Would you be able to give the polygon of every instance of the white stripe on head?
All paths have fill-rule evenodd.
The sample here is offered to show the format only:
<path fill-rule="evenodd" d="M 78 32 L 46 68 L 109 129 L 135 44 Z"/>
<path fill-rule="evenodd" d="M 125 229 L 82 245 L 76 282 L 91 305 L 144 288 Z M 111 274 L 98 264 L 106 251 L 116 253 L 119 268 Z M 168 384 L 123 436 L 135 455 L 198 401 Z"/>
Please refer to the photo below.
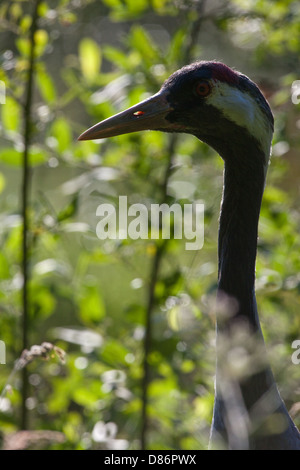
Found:
<path fill-rule="evenodd" d="M 261 106 L 251 94 L 247 92 L 223 82 L 215 80 L 213 84 L 213 88 L 211 94 L 206 100 L 207 104 L 210 104 L 222 112 L 224 116 L 240 126 L 246 128 L 250 135 L 254 136 L 260 145 L 266 157 L 266 168 L 269 160 L 273 131 L 272 126 L 269 122 L 267 117 Z"/>

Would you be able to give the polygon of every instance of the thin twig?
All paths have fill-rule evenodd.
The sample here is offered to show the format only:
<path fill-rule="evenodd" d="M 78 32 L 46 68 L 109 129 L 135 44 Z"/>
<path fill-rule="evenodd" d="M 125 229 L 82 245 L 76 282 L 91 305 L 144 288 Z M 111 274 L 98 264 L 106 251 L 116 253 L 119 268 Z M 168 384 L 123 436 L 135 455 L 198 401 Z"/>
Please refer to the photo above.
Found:
<path fill-rule="evenodd" d="M 25 95 L 25 101 L 23 113 L 24 125 L 24 142 L 23 165 L 22 200 L 23 238 L 22 236 L 22 263 L 23 279 L 22 302 L 22 350 L 27 349 L 28 345 L 28 328 L 29 306 L 28 292 L 29 270 L 29 228 L 28 211 L 30 188 L 30 178 L 31 176 L 29 158 L 29 151 L 31 143 L 32 131 L 31 113 L 32 109 L 32 98 L 35 58 L 35 33 L 37 29 L 38 12 L 38 8 L 41 0 L 36 0 L 34 6 L 32 17 L 32 23 L 30 35 L 30 51 L 27 84 Z M 22 375 L 22 404 L 20 428 L 27 429 L 27 412 L 26 403 L 28 392 L 27 370 L 24 367 Z"/>
<path fill-rule="evenodd" d="M 152 336 L 152 315 L 155 304 L 155 288 L 158 280 L 159 270 L 163 256 L 166 250 L 168 240 L 167 239 L 161 244 L 156 246 L 156 250 L 153 261 L 149 287 L 148 300 L 146 312 L 144 346 L 143 371 L 144 373 L 142 381 L 142 416 L 141 439 L 141 448 L 146 450 L 147 442 L 148 416 L 147 412 L 148 400 L 148 390 L 150 381 L 149 354 L 151 350 Z M 165 172 L 163 181 L 161 186 L 162 192 L 162 203 L 166 201 L 167 197 L 167 187 L 173 164 L 173 158 L 174 158 L 177 136 L 173 135 L 170 140 L 168 155 L 168 161 Z"/>
<path fill-rule="evenodd" d="M 198 37 L 202 24 L 207 18 L 203 13 L 205 9 L 206 4 L 206 0 L 201 0 L 198 4 L 196 9 L 197 17 L 190 27 L 190 32 L 186 39 L 186 43 L 183 49 L 182 58 L 183 63 L 180 65 L 184 65 L 188 63 L 193 59 L 194 55 L 194 49 L 196 45 Z"/>

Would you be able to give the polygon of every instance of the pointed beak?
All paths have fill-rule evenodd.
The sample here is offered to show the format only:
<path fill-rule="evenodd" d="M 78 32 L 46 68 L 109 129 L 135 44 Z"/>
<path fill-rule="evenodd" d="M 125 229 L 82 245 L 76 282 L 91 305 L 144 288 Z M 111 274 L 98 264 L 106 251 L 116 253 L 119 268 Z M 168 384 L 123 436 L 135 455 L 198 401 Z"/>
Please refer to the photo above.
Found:
<path fill-rule="evenodd" d="M 160 92 L 134 106 L 111 117 L 95 125 L 84 132 L 78 137 L 78 140 L 89 140 L 106 138 L 144 130 L 161 130 L 170 128 L 170 124 L 166 119 L 166 117 L 173 109 L 168 101 L 166 92 Z"/>

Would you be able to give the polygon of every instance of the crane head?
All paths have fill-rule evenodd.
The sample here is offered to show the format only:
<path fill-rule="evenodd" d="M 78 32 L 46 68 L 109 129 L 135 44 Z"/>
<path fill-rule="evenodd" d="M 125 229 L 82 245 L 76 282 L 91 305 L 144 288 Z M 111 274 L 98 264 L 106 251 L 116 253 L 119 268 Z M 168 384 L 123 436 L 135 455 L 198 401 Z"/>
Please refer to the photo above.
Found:
<path fill-rule="evenodd" d="M 87 140 L 100 139 L 143 130 L 156 130 L 168 132 L 182 132 L 194 135 L 214 148 L 222 155 L 222 149 L 240 137 L 242 140 L 245 133 L 249 138 L 254 139 L 268 160 L 273 131 L 273 116 L 268 104 L 258 87 L 246 76 L 230 68 L 221 62 L 211 61 L 201 61 L 181 68 L 171 75 L 164 83 L 158 93 L 134 106 L 111 117 L 95 125 L 84 132 L 79 136 L 79 140 Z"/>

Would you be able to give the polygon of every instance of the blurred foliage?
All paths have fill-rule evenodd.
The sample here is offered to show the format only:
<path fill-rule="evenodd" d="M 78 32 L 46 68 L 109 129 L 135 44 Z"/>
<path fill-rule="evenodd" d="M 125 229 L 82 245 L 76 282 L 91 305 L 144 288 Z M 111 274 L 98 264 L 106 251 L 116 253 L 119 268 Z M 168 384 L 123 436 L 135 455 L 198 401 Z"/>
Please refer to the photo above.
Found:
<path fill-rule="evenodd" d="M 141 383 L 143 375 L 143 339 L 153 260 L 161 246 L 159 240 L 99 240 L 96 235 L 96 208 L 103 202 L 118 202 L 118 195 L 127 195 L 129 204 L 136 202 L 148 204 L 161 202 L 165 173 L 171 153 L 173 165 L 166 182 L 169 201 L 183 203 L 200 200 L 205 202 L 205 243 L 199 252 L 185 251 L 184 240 L 171 240 L 165 244 L 155 289 L 150 355 L 148 447 L 152 449 L 201 449 L 207 447 L 213 405 L 214 333 L 213 302 L 217 278 L 217 225 L 222 186 L 222 160 L 209 148 L 191 136 L 181 136 L 170 149 L 170 136 L 149 131 L 97 142 L 77 142 L 77 137 L 84 129 L 157 91 L 164 79 L 181 65 L 185 59 L 219 59 L 251 76 L 259 84 L 271 103 L 276 119 L 274 147 L 261 214 L 257 270 L 257 300 L 271 360 L 279 386 L 288 406 L 299 401 L 300 368 L 291 363 L 291 341 L 300 338 L 300 226 L 299 197 L 300 163 L 299 153 L 300 106 L 291 102 L 291 86 L 300 76 L 300 3 L 292 0 L 214 0 L 209 2 L 185 0 L 54 0 L 40 3 L 35 56 L 32 128 L 33 139 L 30 151 L 32 182 L 30 207 L 30 317 L 28 336 L 32 345 L 49 341 L 67 352 L 64 364 L 50 357 L 46 360 L 38 358 L 28 365 L 30 391 L 26 402 L 31 430 L 61 431 L 65 441 L 50 439 L 43 448 L 76 449 L 135 449 L 140 447 L 141 417 Z M 1 413 L 1 432 L 7 435 L 17 430 L 20 422 L 21 378 L 18 373 L 11 375 L 21 351 L 21 224 L 20 199 L 24 135 L 23 108 L 29 57 L 33 1 L 2 0 L 0 7 L 0 79 L 5 85 L 5 104 L 1 104 L 0 179 L 1 252 L 0 257 L 0 338 L 6 343 L 6 365 L 0 365 Z M 299 410 L 294 406 L 294 419 L 300 425 Z"/>

